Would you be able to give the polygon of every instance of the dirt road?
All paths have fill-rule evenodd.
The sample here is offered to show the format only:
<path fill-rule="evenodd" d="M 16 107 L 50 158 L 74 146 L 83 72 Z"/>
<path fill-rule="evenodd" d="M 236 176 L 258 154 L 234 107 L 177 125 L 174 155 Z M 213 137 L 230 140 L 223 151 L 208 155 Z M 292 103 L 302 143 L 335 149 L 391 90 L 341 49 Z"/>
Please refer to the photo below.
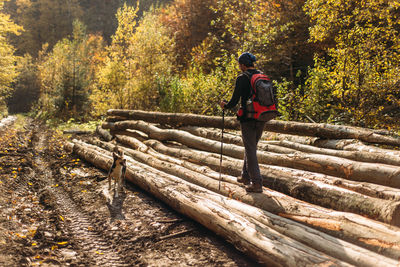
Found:
<path fill-rule="evenodd" d="M 19 119 L 13 126 L 0 127 L 0 266 L 162 266 L 256 266 L 257 264 L 230 245 L 200 225 L 176 213 L 163 204 L 132 185 L 127 184 L 127 192 L 109 203 L 103 193 L 106 186 L 105 173 L 66 153 L 62 148 L 64 137 L 50 130 L 43 125 L 30 119 Z"/>

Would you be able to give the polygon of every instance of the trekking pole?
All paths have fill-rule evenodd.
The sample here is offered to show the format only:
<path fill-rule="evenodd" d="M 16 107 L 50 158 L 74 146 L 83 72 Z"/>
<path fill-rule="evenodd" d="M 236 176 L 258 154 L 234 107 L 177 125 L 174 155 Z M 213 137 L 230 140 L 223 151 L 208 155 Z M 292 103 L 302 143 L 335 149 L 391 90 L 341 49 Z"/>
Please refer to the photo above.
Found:
<path fill-rule="evenodd" d="M 220 190 L 221 181 L 222 177 L 221 175 L 222 165 L 223 148 L 223 141 L 224 125 L 224 116 L 225 111 L 226 110 L 222 109 L 222 127 L 221 142 L 220 161 L 219 178 L 219 192 Z"/>

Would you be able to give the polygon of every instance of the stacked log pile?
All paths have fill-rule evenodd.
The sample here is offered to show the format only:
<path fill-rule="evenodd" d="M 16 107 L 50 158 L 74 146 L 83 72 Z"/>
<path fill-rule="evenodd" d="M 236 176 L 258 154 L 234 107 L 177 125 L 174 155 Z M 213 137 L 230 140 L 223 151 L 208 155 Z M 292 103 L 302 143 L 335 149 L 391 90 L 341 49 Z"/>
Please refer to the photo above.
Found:
<path fill-rule="evenodd" d="M 175 114 L 127 110 L 109 110 L 107 122 L 97 132 L 101 139 L 94 138 L 87 142 L 76 140 L 67 144 L 67 148 L 106 172 L 112 163 L 111 153 L 116 145 L 125 152 L 128 162 L 127 179 L 160 199 L 178 211 L 192 218 L 228 240 L 241 250 L 268 266 L 308 266 L 312 265 L 343 266 L 351 265 L 362 266 L 396 266 L 400 257 L 400 153 L 400 138 L 381 131 L 335 125 L 274 121 L 267 122 L 265 136 L 270 138 L 260 141 L 258 156 L 265 186 L 262 194 L 246 193 L 243 186 L 235 180 L 240 174 L 244 150 L 238 130 L 240 126 L 235 118 L 225 118 L 225 129 L 230 132 L 224 132 L 223 159 L 220 167 L 220 158 L 222 118 L 187 114 Z M 386 148 L 379 148 L 376 144 L 385 145 Z"/>

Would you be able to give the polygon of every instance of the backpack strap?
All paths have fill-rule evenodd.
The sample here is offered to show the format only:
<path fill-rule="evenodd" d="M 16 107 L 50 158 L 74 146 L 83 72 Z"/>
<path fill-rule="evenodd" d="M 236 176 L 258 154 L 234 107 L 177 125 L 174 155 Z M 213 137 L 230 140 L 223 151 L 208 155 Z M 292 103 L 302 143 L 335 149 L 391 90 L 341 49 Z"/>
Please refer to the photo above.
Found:
<path fill-rule="evenodd" d="M 255 90 L 254 90 L 252 82 L 252 78 L 253 74 L 252 74 L 248 71 L 244 71 L 243 74 L 249 79 L 251 91 L 250 93 L 250 97 L 255 94 Z"/>

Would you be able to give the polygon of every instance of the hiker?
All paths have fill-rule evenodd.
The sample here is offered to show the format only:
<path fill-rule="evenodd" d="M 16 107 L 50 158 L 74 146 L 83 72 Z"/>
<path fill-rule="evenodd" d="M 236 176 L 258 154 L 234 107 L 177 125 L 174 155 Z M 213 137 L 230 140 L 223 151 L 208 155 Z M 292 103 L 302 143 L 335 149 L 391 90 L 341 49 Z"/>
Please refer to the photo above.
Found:
<path fill-rule="evenodd" d="M 246 185 L 246 191 L 260 193 L 262 192 L 262 179 L 259 168 L 257 156 L 257 144 L 263 132 L 265 122 L 250 118 L 246 118 L 246 102 L 251 95 L 251 85 L 249 75 L 257 74 L 258 73 L 262 73 L 254 67 L 254 62 L 256 61 L 256 57 L 252 54 L 248 52 L 244 52 L 238 59 L 239 66 L 242 72 L 237 78 L 234 91 L 232 97 L 229 102 L 223 100 L 219 103 L 222 109 L 230 109 L 236 106 L 240 100 L 242 112 L 239 112 L 238 117 L 240 123 L 243 143 L 245 148 L 245 152 L 242 172 L 241 177 L 238 178 L 237 181 Z"/>

